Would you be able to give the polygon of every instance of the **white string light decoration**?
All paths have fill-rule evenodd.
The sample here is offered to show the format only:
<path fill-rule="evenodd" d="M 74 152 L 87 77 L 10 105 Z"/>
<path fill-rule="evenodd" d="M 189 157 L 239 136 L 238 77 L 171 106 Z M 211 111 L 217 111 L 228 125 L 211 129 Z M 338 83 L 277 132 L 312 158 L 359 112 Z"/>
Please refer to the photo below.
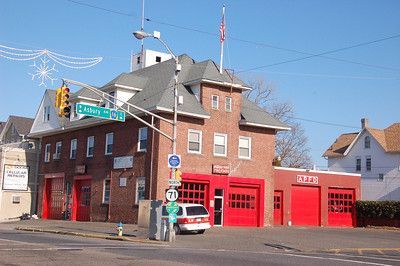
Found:
<path fill-rule="evenodd" d="M 34 61 L 31 66 L 34 70 L 34 73 L 28 73 L 32 78 L 32 80 L 38 79 L 40 81 L 39 86 L 43 86 L 47 87 L 46 82 L 50 80 L 52 84 L 58 78 L 53 78 L 52 76 L 54 72 L 58 72 L 54 65 L 58 64 L 67 68 L 76 69 L 82 69 L 92 67 L 101 62 L 103 58 L 101 57 L 86 58 L 80 57 L 75 57 L 64 55 L 50 51 L 46 49 L 42 50 L 34 50 L 22 49 L 1 45 L 0 46 L 0 57 L 2 57 L 14 61 Z M 50 60 L 55 62 L 52 67 L 49 66 Z M 41 62 L 38 64 L 33 60 L 38 60 L 39 58 Z"/>

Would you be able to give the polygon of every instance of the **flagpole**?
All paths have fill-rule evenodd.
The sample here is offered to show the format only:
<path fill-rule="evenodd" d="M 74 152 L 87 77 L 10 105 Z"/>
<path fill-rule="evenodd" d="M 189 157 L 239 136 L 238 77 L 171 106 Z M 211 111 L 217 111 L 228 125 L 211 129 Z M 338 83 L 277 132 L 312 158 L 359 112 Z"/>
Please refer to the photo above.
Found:
<path fill-rule="evenodd" d="M 225 31 L 225 5 L 223 5 L 222 12 L 222 19 L 220 29 L 220 41 L 221 45 L 220 54 L 220 74 L 222 74 L 223 70 L 223 55 L 224 49 Z"/>

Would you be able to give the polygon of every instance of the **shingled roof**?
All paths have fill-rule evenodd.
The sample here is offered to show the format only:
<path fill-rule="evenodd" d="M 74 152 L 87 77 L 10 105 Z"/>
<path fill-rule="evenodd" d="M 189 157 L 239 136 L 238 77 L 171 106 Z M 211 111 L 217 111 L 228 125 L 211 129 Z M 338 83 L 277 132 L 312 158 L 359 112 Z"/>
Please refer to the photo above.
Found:
<path fill-rule="evenodd" d="M 122 73 L 106 84 L 99 89 L 104 91 L 113 86 L 122 86 L 127 89 L 131 88 L 137 92 L 128 102 L 149 111 L 172 111 L 173 102 L 174 102 L 173 96 L 175 64 L 174 60 L 170 59 L 151 66 L 128 73 Z M 184 103 L 178 106 L 178 113 L 207 119 L 210 115 L 205 110 L 202 105 L 196 98 L 189 85 L 201 82 L 208 82 L 220 84 L 226 86 L 230 85 L 241 90 L 247 90 L 252 88 L 226 71 L 221 74 L 218 67 L 212 60 L 208 60 L 197 63 L 187 55 L 183 54 L 178 57 L 179 61 L 182 67 L 178 77 L 178 94 L 184 98 Z M 269 127 L 277 129 L 289 129 L 289 127 L 273 117 L 253 103 L 244 98 L 242 108 L 242 118 L 241 122 L 246 121 L 250 122 L 255 126 Z M 84 125 L 104 120 L 96 118 L 88 118 L 70 121 L 64 118 L 59 118 L 65 127 Z M 75 93 L 71 93 L 71 98 L 75 98 L 79 96 L 98 99 L 90 90 L 83 88 Z M 51 99 L 53 100 L 55 91 L 47 90 Z"/>
<path fill-rule="evenodd" d="M 331 146 L 327 149 L 323 155 L 323 157 L 341 157 L 356 138 L 359 133 L 355 133 L 348 133 L 340 135 Z"/>
<path fill-rule="evenodd" d="M 390 126 L 384 129 L 378 129 L 366 127 L 364 130 L 370 133 L 371 136 L 381 145 L 385 152 L 392 153 L 400 153 L 400 123 L 395 123 Z M 338 139 L 327 149 L 323 155 L 325 157 L 339 157 L 343 156 L 346 151 L 351 144 L 356 141 L 357 136 L 360 135 L 361 132 L 344 134 L 340 135 Z"/>

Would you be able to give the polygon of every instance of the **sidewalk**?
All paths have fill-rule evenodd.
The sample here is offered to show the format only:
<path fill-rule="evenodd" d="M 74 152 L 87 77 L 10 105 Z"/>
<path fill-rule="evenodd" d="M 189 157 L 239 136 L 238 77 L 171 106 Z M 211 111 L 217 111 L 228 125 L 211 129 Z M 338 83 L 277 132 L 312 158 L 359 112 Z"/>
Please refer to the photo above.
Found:
<path fill-rule="evenodd" d="M 153 241 L 148 239 L 148 229 L 146 228 L 140 227 L 134 224 L 123 224 L 123 237 L 117 237 L 117 223 L 95 222 L 82 222 L 58 220 L 44 220 L 38 219 L 27 220 L 15 221 L 0 223 L 0 228 L 21 230 L 24 231 L 43 232 L 69 235 L 73 235 L 85 237 L 99 238 L 113 240 L 137 242 L 147 242 L 156 243 L 159 241 Z"/>

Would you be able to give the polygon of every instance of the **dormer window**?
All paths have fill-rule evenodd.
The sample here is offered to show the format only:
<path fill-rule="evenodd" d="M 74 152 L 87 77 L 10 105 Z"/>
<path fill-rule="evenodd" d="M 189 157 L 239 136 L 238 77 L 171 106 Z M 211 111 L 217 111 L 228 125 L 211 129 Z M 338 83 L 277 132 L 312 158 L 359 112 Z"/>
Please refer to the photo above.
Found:
<path fill-rule="evenodd" d="M 215 95 L 212 95 L 212 109 L 217 110 L 219 109 L 219 96 Z"/>
<path fill-rule="evenodd" d="M 367 136 L 364 138 L 364 147 L 367 149 L 371 148 L 370 147 L 370 138 L 371 137 Z"/>
<path fill-rule="evenodd" d="M 115 98 L 112 98 L 115 97 L 115 92 L 113 91 L 109 93 L 109 95 L 113 97 L 108 97 L 110 98 L 108 99 L 112 102 L 108 102 L 109 104 L 109 108 L 113 109 L 114 107 L 115 109 Z"/>

